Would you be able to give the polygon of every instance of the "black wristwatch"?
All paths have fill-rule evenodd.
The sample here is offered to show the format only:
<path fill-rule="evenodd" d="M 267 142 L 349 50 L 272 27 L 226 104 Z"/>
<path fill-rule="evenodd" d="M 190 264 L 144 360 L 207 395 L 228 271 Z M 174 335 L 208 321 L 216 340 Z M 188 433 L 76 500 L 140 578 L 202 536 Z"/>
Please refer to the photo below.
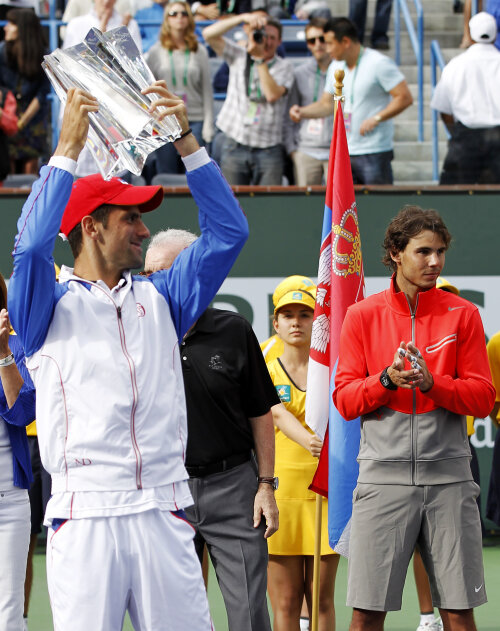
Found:
<path fill-rule="evenodd" d="M 383 371 L 380 376 L 380 382 L 383 386 L 385 388 L 389 390 L 397 390 L 397 385 L 393 383 L 388 374 L 388 367 L 383 370 Z"/>
<path fill-rule="evenodd" d="M 259 476 L 258 479 L 258 484 L 262 483 L 269 484 L 272 488 L 273 490 L 277 490 L 279 485 L 279 478 L 277 477 L 263 477 Z"/>

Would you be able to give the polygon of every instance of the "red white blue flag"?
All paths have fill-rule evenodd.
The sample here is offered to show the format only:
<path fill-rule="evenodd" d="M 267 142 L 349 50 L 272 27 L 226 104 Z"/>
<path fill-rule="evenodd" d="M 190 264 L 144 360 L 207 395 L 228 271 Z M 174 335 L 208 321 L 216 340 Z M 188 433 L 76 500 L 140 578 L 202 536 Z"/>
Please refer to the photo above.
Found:
<path fill-rule="evenodd" d="M 307 383 L 306 408 L 306 422 L 324 441 L 318 467 L 310 488 L 314 491 L 328 498 L 328 526 L 330 546 L 347 557 L 347 551 L 344 542 L 348 537 L 352 505 L 352 495 L 358 478 L 358 464 L 356 459 L 359 451 L 360 433 L 360 419 L 346 422 L 333 404 L 332 396 L 338 360 L 341 327 L 348 307 L 364 298 L 364 277 L 360 236 L 352 176 L 342 109 L 340 103 L 335 118 L 330 153 L 322 237 L 319 260 L 317 293 L 313 325 Z"/>

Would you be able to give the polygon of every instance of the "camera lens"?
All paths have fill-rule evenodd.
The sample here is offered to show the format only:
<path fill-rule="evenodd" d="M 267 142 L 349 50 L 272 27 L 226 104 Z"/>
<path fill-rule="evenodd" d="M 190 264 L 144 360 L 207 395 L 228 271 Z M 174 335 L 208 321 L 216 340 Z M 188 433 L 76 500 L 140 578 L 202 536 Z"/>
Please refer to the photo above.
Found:
<path fill-rule="evenodd" d="M 264 38 L 264 33 L 263 29 L 255 29 L 253 33 L 253 38 L 256 44 L 260 44 L 263 42 Z"/>

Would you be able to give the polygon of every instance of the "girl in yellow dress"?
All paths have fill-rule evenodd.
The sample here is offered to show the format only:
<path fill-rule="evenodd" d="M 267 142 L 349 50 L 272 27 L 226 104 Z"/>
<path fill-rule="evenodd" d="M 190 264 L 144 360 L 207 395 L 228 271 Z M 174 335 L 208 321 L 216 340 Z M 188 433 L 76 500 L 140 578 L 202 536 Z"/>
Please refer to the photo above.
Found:
<path fill-rule="evenodd" d="M 273 325 L 284 346 L 283 354 L 267 364 L 273 382 L 282 402 L 272 408 L 276 442 L 276 471 L 279 481 L 276 498 L 280 513 L 280 528 L 269 540 L 268 590 L 274 615 L 274 631 L 299 631 L 301 609 L 304 595 L 311 613 L 316 495 L 308 489 L 316 469 L 323 441 L 305 425 L 305 400 L 309 354 L 316 288 L 311 279 L 301 276 L 290 276 L 280 283 L 274 292 L 273 301 L 275 307 Z M 334 586 L 339 557 L 328 546 L 327 521 L 327 505 L 324 501 L 320 580 L 319 631 L 335 631 Z"/>

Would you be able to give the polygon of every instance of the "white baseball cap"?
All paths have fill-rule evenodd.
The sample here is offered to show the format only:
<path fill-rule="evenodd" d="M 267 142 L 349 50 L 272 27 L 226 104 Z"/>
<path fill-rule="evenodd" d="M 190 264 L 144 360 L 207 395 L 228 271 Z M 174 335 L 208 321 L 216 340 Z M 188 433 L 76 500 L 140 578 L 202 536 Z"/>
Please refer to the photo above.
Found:
<path fill-rule="evenodd" d="M 472 40 L 478 43 L 491 43 L 495 41 L 497 34 L 497 27 L 495 17 L 487 12 L 482 11 L 472 17 L 469 22 L 470 33 Z"/>

